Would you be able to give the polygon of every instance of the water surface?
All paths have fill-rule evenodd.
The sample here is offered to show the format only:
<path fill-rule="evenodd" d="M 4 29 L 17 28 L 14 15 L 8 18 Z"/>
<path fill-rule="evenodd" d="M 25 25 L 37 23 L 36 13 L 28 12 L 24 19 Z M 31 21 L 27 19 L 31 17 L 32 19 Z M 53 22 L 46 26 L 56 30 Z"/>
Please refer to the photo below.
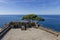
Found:
<path fill-rule="evenodd" d="M 46 20 L 44 22 L 40 21 L 39 24 L 44 26 L 45 27 L 50 28 L 57 31 L 60 31 L 60 15 L 38 15 L 44 18 Z M 0 15 L 0 28 L 2 28 L 4 24 L 5 26 L 5 24 L 10 22 L 13 21 L 21 21 L 21 19 L 23 15 Z"/>

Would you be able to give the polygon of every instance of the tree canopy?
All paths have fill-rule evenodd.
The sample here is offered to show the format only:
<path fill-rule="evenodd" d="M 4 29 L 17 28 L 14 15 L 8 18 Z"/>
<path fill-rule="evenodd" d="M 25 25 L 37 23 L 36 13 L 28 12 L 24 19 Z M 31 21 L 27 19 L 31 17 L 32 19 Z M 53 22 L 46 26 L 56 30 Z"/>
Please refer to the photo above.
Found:
<path fill-rule="evenodd" d="M 23 15 L 22 20 L 33 20 L 44 21 L 44 18 L 41 17 L 37 15 L 33 14 L 29 14 L 24 16 Z"/>

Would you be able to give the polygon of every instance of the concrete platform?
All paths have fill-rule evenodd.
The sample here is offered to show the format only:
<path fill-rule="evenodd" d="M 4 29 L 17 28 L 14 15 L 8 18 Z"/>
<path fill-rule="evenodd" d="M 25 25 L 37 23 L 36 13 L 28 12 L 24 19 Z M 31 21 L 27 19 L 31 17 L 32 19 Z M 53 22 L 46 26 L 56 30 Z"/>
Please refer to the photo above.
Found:
<path fill-rule="evenodd" d="M 40 29 L 30 28 L 25 31 L 26 30 L 22 30 L 19 28 L 15 29 L 11 29 L 2 39 L 3 40 L 57 40 L 57 37 L 54 35 L 45 31 Z"/>

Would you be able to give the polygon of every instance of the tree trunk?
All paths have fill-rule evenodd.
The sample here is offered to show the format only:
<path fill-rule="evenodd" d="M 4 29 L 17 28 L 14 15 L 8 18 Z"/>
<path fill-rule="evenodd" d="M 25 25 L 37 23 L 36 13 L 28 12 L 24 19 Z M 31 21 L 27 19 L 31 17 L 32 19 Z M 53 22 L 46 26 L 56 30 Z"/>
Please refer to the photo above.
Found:
<path fill-rule="evenodd" d="M 38 25 L 35 21 L 35 27 L 38 28 Z"/>

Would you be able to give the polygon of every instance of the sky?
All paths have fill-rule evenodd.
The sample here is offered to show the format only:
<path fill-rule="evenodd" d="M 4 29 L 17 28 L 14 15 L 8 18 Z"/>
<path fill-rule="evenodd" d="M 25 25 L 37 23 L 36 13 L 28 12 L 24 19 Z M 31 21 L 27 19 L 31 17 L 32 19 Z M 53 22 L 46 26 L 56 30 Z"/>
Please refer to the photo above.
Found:
<path fill-rule="evenodd" d="M 0 15 L 21 15 L 32 14 L 32 13 L 40 15 L 60 15 L 60 0 L 0 0 Z"/>

